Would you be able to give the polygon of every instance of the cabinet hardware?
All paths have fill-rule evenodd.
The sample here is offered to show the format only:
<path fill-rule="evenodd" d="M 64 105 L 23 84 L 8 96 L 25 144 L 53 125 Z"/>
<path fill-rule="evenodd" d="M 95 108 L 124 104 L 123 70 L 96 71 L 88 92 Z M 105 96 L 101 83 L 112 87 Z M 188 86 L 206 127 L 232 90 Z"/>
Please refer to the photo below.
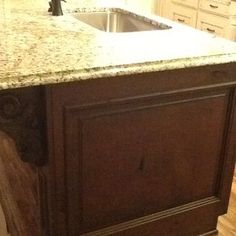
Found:
<path fill-rule="evenodd" d="M 213 33 L 215 33 L 215 30 L 208 28 L 206 28 L 208 32 Z"/>
<path fill-rule="evenodd" d="M 180 18 L 177 19 L 179 23 L 180 22 L 184 23 L 186 21 L 183 19 L 179 19 Z"/>
<path fill-rule="evenodd" d="M 217 9 L 218 7 L 218 6 L 210 4 L 209 6 L 212 8 Z"/>

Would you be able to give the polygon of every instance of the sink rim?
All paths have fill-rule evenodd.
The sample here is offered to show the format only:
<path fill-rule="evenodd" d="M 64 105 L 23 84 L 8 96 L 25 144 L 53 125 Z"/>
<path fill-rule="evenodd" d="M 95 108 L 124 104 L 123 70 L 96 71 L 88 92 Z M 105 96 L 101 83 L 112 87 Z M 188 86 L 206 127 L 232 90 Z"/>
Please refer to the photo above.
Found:
<path fill-rule="evenodd" d="M 111 33 L 117 34 L 121 33 L 122 34 L 129 33 L 148 32 L 167 30 L 172 29 L 172 26 L 169 25 L 165 23 L 163 23 L 157 20 L 147 16 L 140 13 L 137 13 L 133 11 L 118 7 L 101 7 L 97 8 L 77 8 L 69 13 L 77 20 L 84 23 L 92 28 L 104 33 Z M 77 18 L 76 19 L 76 14 L 88 14 L 91 13 L 108 13 L 120 13 L 126 15 L 128 15 L 134 18 L 135 18 L 142 23 L 150 24 L 152 26 L 157 28 L 147 30 L 143 30 L 125 31 L 117 31 L 119 32 L 111 31 L 106 31 L 90 24 L 84 21 Z"/>

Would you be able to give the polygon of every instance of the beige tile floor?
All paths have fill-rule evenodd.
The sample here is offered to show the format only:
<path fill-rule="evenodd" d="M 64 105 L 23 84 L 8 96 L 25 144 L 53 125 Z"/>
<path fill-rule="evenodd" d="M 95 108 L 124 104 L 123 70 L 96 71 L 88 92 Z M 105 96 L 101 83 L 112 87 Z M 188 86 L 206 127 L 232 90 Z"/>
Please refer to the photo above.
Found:
<path fill-rule="evenodd" d="M 5 221 L 5 220 L 1 206 L 0 204 L 0 236 L 9 236 L 9 234 L 7 232 Z"/>

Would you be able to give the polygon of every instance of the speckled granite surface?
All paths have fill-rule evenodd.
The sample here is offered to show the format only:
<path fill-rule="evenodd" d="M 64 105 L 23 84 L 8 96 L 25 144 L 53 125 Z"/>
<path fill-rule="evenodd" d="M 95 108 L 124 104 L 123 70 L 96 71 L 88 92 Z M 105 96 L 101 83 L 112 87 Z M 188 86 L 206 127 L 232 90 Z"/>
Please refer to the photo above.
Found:
<path fill-rule="evenodd" d="M 152 16 L 157 20 L 172 26 L 172 29 L 159 31 L 128 33 L 108 33 L 102 32 L 90 27 L 83 23 L 76 20 L 69 12 L 77 7 L 85 7 L 94 4 L 92 0 L 73 2 L 69 1 L 63 5 L 64 11 L 64 16 L 56 17 L 51 16 L 47 11 L 48 6 L 47 1 L 15 0 L 0 0 L 0 89 L 4 89 L 38 85 L 57 83 L 105 77 L 109 77 L 113 78 L 117 75 L 175 69 L 180 68 L 212 64 L 217 64 L 229 62 L 236 62 L 236 43 L 214 37 L 202 32 L 165 20 L 161 18 Z"/>

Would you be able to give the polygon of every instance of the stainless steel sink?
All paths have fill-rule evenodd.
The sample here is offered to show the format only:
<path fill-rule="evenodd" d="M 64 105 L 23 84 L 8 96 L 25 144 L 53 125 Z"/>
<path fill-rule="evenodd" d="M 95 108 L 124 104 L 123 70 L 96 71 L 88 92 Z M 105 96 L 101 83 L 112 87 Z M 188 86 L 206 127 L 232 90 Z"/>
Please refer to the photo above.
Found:
<path fill-rule="evenodd" d="M 77 19 L 81 21 L 102 31 L 109 32 L 131 32 L 142 31 L 161 30 L 170 29 L 171 27 L 162 23 L 157 22 L 150 19 L 133 13 L 119 8 L 105 8 L 98 11 L 91 11 L 81 12 L 77 11 L 73 12 L 73 16 Z"/>

